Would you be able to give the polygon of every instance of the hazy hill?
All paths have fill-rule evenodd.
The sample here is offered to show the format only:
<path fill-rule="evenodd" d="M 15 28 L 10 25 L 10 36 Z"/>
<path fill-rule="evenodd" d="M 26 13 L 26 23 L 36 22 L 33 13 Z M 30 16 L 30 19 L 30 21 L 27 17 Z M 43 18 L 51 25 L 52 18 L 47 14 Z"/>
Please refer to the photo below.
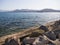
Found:
<path fill-rule="evenodd" d="M 44 9 L 40 10 L 40 12 L 60 12 L 60 10 L 48 9 Z"/>
<path fill-rule="evenodd" d="M 60 12 L 60 10 L 48 9 L 37 10 L 25 9 L 20 9 L 22 10 L 17 9 L 16 10 L 10 11 L 5 11 L 8 12 Z M 2 12 L 1 10 L 0 12 Z"/>
<path fill-rule="evenodd" d="M 36 10 L 24 9 L 20 9 L 22 10 L 15 10 L 11 12 L 60 12 L 60 10 L 48 9 Z"/>

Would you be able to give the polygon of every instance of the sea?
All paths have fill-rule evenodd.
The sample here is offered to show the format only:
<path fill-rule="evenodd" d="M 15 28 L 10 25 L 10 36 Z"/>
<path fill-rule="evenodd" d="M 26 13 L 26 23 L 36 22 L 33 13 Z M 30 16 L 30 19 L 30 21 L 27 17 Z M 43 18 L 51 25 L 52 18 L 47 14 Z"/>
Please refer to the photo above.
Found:
<path fill-rule="evenodd" d="M 0 37 L 6 35 L 18 32 L 23 30 L 24 29 L 25 29 L 39 25 L 43 25 L 50 21 L 59 20 L 60 18 L 60 13 L 56 12 L 49 12 L 45 13 L 33 12 L 0 12 Z"/>

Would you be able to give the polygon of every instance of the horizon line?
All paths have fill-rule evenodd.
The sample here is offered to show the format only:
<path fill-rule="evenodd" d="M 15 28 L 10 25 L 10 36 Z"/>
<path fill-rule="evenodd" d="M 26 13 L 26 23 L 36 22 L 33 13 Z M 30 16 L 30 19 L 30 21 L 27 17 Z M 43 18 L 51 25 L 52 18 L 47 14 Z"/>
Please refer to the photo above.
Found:
<path fill-rule="evenodd" d="M 37 9 L 27 9 L 29 8 L 25 9 L 23 8 L 21 9 L 14 9 L 10 10 L 6 9 L 7 10 L 3 9 L 0 9 L 0 11 L 8 11 L 19 10 L 40 10 L 49 9 L 56 10 L 60 10 L 60 9 L 55 9 L 49 8 Z"/>

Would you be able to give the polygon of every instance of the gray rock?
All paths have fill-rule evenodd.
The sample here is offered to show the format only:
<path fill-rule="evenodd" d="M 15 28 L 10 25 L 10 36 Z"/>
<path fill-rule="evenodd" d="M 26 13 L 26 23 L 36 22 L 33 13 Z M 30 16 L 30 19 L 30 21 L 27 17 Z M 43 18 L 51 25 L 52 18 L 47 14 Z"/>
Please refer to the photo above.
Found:
<path fill-rule="evenodd" d="M 44 35 L 48 37 L 50 39 L 54 41 L 55 39 L 56 41 L 56 34 L 55 36 L 54 32 L 50 31 L 48 33 L 47 31 Z"/>
<path fill-rule="evenodd" d="M 22 42 L 22 45 L 24 45 L 28 44 L 32 45 L 35 40 L 34 38 L 24 38 Z"/>
<path fill-rule="evenodd" d="M 59 38 L 60 30 L 55 30 L 54 32 L 56 36 L 57 40 Z"/>
<path fill-rule="evenodd" d="M 37 42 L 36 45 L 47 45 L 42 42 Z"/>
<path fill-rule="evenodd" d="M 13 39 L 7 39 L 6 38 L 5 43 L 4 45 L 19 45 L 17 41 Z"/>
<path fill-rule="evenodd" d="M 44 30 L 45 32 L 48 31 L 48 28 L 45 26 L 42 25 L 38 28 Z"/>
<path fill-rule="evenodd" d="M 49 41 L 48 45 L 57 45 L 55 44 L 50 41 Z"/>
<path fill-rule="evenodd" d="M 59 40 L 60 42 L 60 32 L 58 36 Z"/>

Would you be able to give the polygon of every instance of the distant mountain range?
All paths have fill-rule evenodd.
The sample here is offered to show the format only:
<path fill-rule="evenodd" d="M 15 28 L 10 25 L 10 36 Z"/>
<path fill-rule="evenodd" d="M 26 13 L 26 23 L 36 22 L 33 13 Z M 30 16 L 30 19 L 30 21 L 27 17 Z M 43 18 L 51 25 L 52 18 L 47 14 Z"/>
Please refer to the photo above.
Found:
<path fill-rule="evenodd" d="M 60 12 L 60 10 L 48 9 L 42 9 L 44 10 L 40 10 L 40 12 Z"/>
<path fill-rule="evenodd" d="M 36 10 L 24 9 L 20 9 L 22 10 L 15 9 L 17 10 L 9 11 L 5 11 L 8 12 L 60 12 L 60 10 L 48 9 Z M 0 10 L 0 12 L 1 12 L 1 11 Z"/>

